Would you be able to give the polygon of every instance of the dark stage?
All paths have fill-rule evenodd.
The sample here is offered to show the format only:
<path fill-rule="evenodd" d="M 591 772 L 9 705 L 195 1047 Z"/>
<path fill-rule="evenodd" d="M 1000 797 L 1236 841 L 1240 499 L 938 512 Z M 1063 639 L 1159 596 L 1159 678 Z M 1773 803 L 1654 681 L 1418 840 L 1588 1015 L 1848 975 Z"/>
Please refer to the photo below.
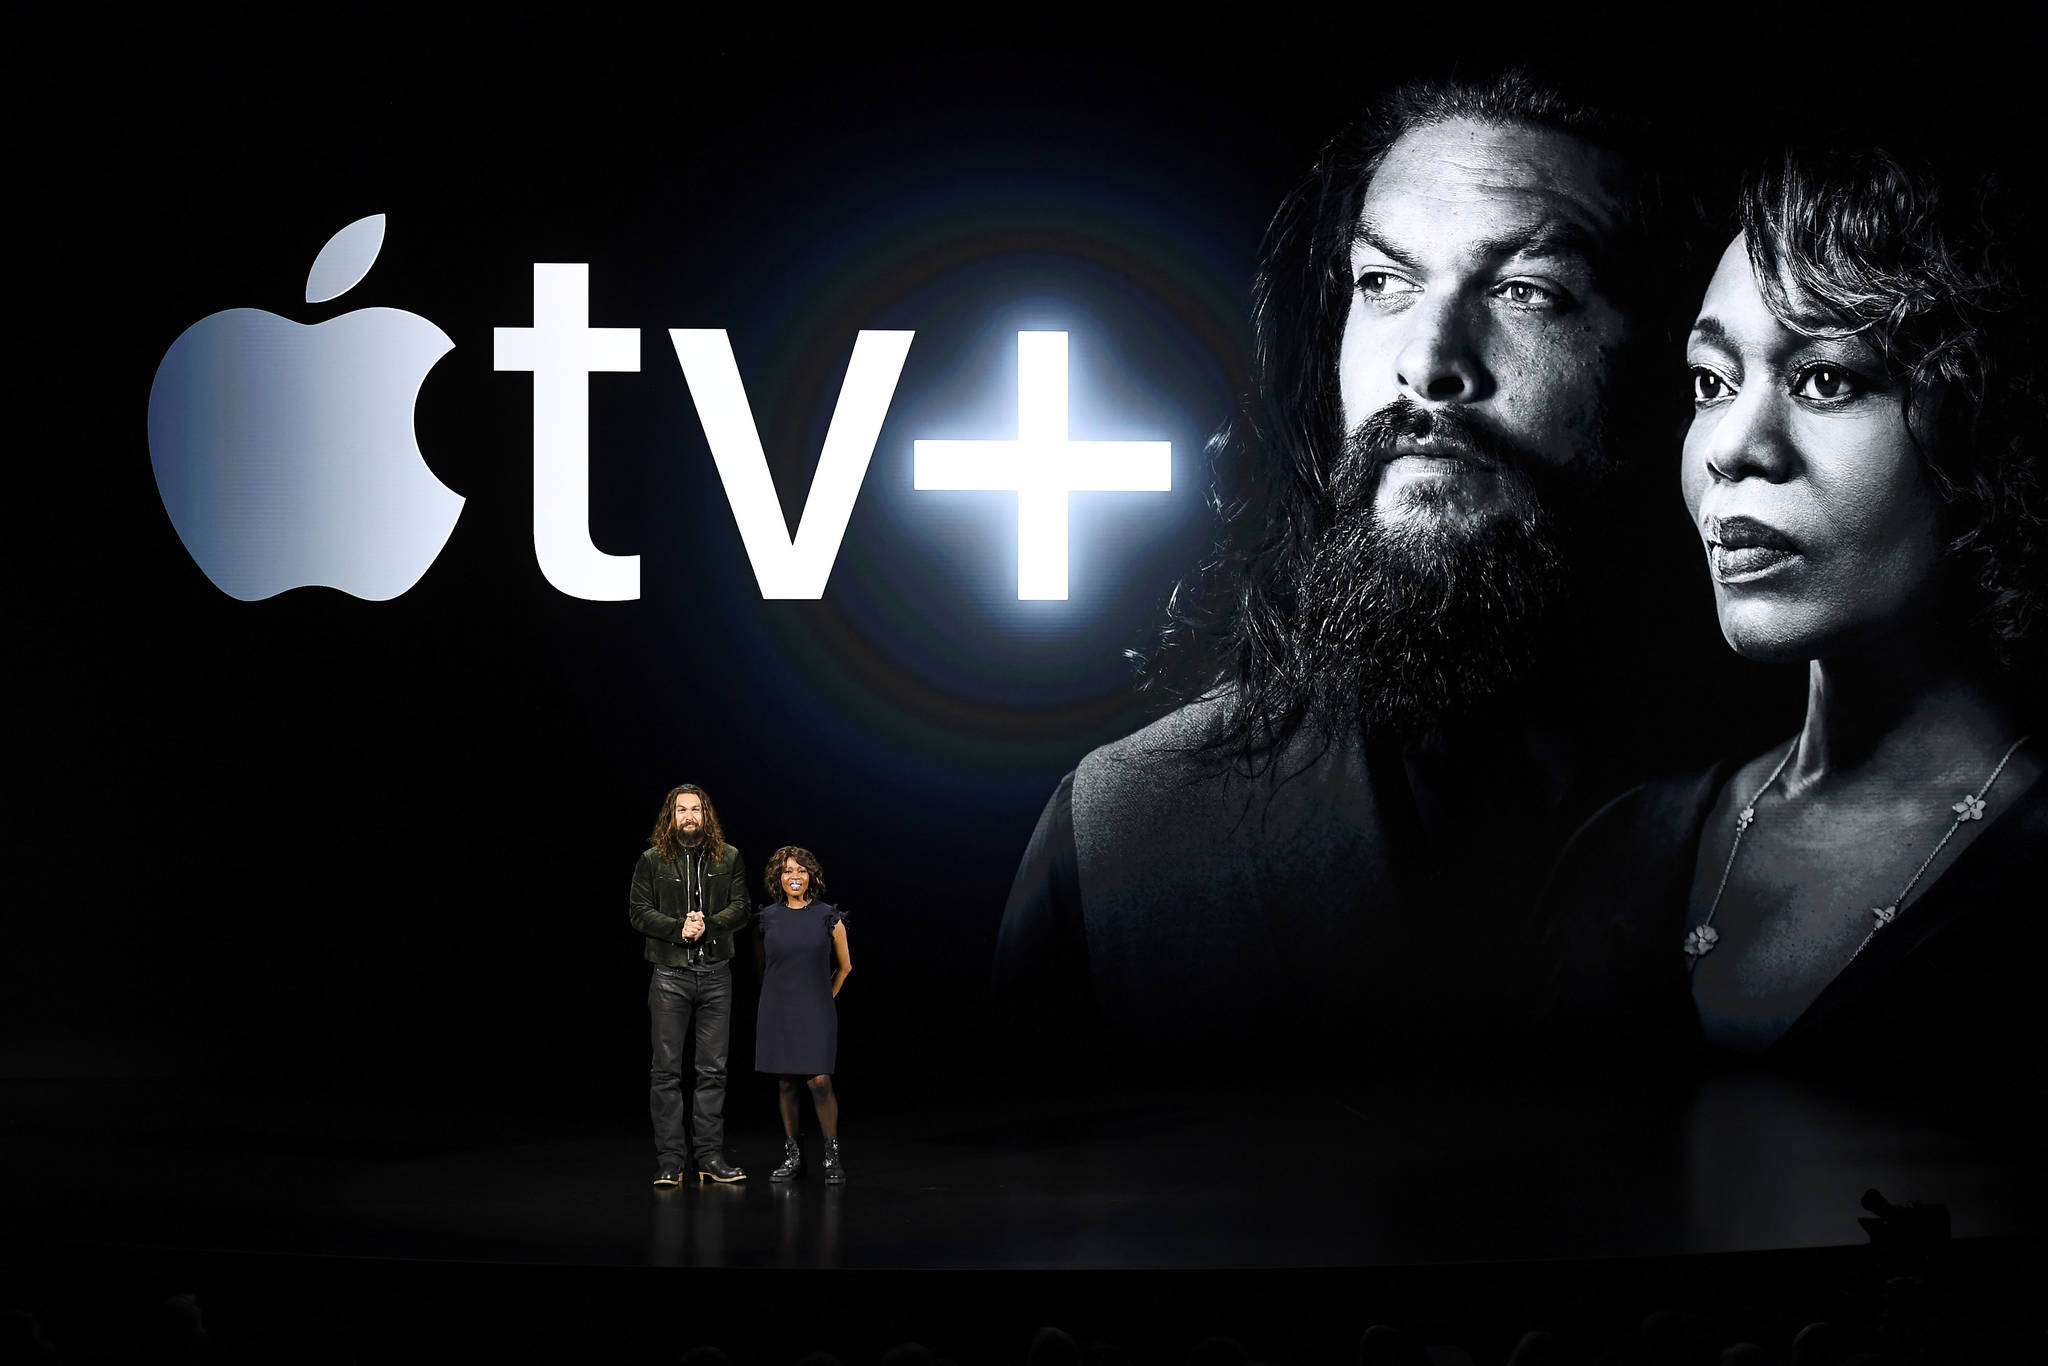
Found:
<path fill-rule="evenodd" d="M 1343 1098 L 1284 1091 L 1223 1105 L 1194 1098 L 1057 1100 L 1016 1097 L 861 1114 L 845 1128 L 852 1178 L 843 1188 L 822 1184 L 813 1129 L 808 1173 L 791 1184 L 766 1179 L 781 1146 L 770 1105 L 730 1120 L 729 1148 L 753 1175 L 745 1183 L 651 1189 L 651 1152 L 634 1114 L 570 1115 L 528 1102 L 494 1107 L 419 1096 L 348 1102 L 309 1093 L 297 1103 L 145 1081 L 11 1083 L 9 1220 L 18 1239 L 72 1247 L 608 1266 L 851 1269 L 1069 1269 L 1308 1268 L 1696 1255 L 1860 1244 L 1858 1197 L 1874 1186 L 1895 1201 L 1937 1200 L 1949 1207 L 1958 1239 L 2034 1234 L 2048 1206 L 2036 1135 L 2019 1128 L 1992 1135 L 1899 1120 L 1752 1081 L 1710 1086 L 1680 1105 L 1629 1105 L 1551 1090 L 1517 1095 L 1462 1085 L 1361 1087 Z"/>
<path fill-rule="evenodd" d="M 37 1323 L 60 1361 L 141 1360 L 160 1296 L 196 1294 L 215 1360 L 649 1360 L 716 1342 L 737 1366 L 790 1366 L 819 1348 L 863 1366 L 913 1337 L 933 1350 L 887 1366 L 1018 1363 L 1045 1322 L 1081 1339 L 1072 1366 L 1179 1359 L 1218 1333 L 1245 1344 L 1205 1366 L 1354 1361 L 1367 1324 L 1409 1323 L 1441 1349 L 1432 1366 L 1505 1361 L 1523 1328 L 1552 1324 L 1589 1360 L 1661 1305 L 1687 1308 L 1715 1338 L 1787 1341 L 1814 1318 L 1887 1324 L 1890 1262 L 1857 1224 L 1863 1192 L 1944 1205 L 1952 1221 L 1926 1313 L 2016 1332 L 2048 1221 L 2038 1124 L 1945 1105 L 1937 1121 L 1755 1081 L 1500 1084 L 1450 1062 L 1422 1081 L 1363 1072 L 1284 1084 L 1264 1065 L 1115 1073 L 1110 1048 L 1006 1052 L 990 974 L 1019 856 L 1063 774 L 1173 706 L 1138 686 L 1127 653 L 1156 650 L 1170 592 L 1214 545 L 1206 446 L 1247 384 L 1251 274 L 1274 211 L 1368 94 L 1411 76 L 1535 60 L 1662 119 L 1683 161 L 1868 110 L 1868 90 L 1802 86 L 1704 20 L 1674 37 L 1630 13 L 1460 12 L 1453 33 L 1403 34 L 1414 16 L 838 14 L 353 6 L 344 14 L 28 7 L 14 28 L 25 108 L 14 220 L 20 315 L 40 329 L 15 388 L 10 678 L 16 698 L 8 924 L 0 961 L 0 1359 Z M 759 903 L 770 850 L 800 844 L 821 858 L 859 965 L 834 1005 L 849 1184 L 807 1176 L 778 1187 L 775 1088 L 753 1072 L 761 971 L 739 947 L 726 1120 L 745 1184 L 656 1191 L 647 1109 L 648 969 L 627 892 L 665 790 L 703 785 Z M 259 428 L 271 393 L 311 482 L 328 436 L 381 415 L 432 542 L 395 578 L 245 579 L 235 539 L 263 517 L 202 498 L 224 413 Z M 1615 735 L 1653 735 L 1640 763 L 1695 768 L 1787 736 L 1803 705 L 1800 679 L 1722 648 L 1673 468 L 1644 524 L 1683 550 L 1684 588 L 1613 633 L 1643 640 L 1640 675 L 1573 685 Z M 1023 489 L 919 483 L 918 444 L 1003 443 L 1025 427 L 1024 336 L 1070 335 L 1073 441 L 1171 447 L 1172 487 L 1075 485 L 1061 596 L 1025 593 Z M 1933 109 L 2030 169 L 2040 138 L 2024 44 L 1977 43 L 1985 68 L 1936 63 L 1890 114 L 1918 126 Z M 588 333 L 638 350 L 577 372 L 583 425 L 549 426 L 541 371 L 513 343 L 542 329 L 542 278 L 582 270 Z M 770 591 L 761 568 L 795 560 L 844 391 L 879 407 L 816 593 Z M 680 334 L 725 336 L 757 441 L 751 499 L 731 492 Z M 296 409 L 281 371 L 204 389 L 174 357 L 235 325 L 257 359 L 299 350 L 328 405 Z M 333 513 L 332 498 L 266 550 L 390 548 L 399 512 Z M 1892 71 L 1894 30 L 1825 33 L 1840 72 Z M 892 384 L 848 385 L 859 339 L 916 334 Z M 1244 1028 L 1253 1056 L 1282 1060 L 1334 1042 L 1375 1061 L 1385 1040 L 1272 1036 Z M 342 377 L 382 377 L 398 342 L 426 357 L 381 399 L 343 392 Z M 555 523 L 573 523 L 608 583 L 560 573 Z M 1161 1021 L 1238 1024 L 1235 1001 L 1201 997 Z M 1026 1025 L 1065 1038 L 1089 1012 L 1078 998 Z M 758 562 L 745 508 L 787 541 Z M 1063 1091 L 1018 1068 L 1108 1075 Z"/>
<path fill-rule="evenodd" d="M 1388 1083 L 1339 1098 L 1275 1091 L 1224 1105 L 1190 1096 L 1030 1102 L 1014 1097 L 937 1108 L 875 1103 L 846 1127 L 851 1181 L 771 1184 L 772 1108 L 757 1103 L 730 1124 L 731 1149 L 756 1174 L 744 1184 L 649 1188 L 647 1142 L 636 1114 L 567 1114 L 507 1088 L 497 1105 L 424 1094 L 346 1098 L 307 1087 L 296 1100 L 160 1079 L 105 1077 L 8 1084 L 7 1296 L 77 1361 L 127 1361 L 161 1329 L 164 1296 L 191 1295 L 205 1320 L 209 1361 L 636 1360 L 716 1344 L 737 1362 L 779 1366 L 817 1349 L 865 1362 L 913 1340 L 944 1361 L 1023 1361 L 1035 1328 L 1058 1324 L 1101 1361 L 1178 1361 L 1218 1336 L 1264 1361 L 1351 1361 L 1367 1324 L 1398 1323 L 1443 1362 L 1503 1361 L 1524 1329 L 1546 1329 L 1579 1360 L 1631 1361 L 1643 1322 L 1674 1322 L 1715 1340 L 1789 1341 L 1810 1321 L 1837 1320 L 1866 1342 L 1887 1322 L 1902 1254 L 1916 1272 L 1921 1315 L 1958 1359 L 1992 1361 L 2024 1337 L 2025 1286 L 2040 1272 L 2044 1188 L 2032 1131 L 1929 1126 L 1745 1083 L 1632 1107 L 1559 1090 Z M 1906 1252 L 1866 1245 L 1858 1202 L 1865 1188 L 1946 1205 L 1955 1238 Z"/>

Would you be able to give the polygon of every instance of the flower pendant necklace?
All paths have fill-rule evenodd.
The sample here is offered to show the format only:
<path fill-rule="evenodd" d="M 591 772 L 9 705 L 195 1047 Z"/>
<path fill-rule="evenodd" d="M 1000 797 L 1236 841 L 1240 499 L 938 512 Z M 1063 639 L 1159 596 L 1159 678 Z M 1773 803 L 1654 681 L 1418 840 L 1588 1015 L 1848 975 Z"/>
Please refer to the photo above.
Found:
<path fill-rule="evenodd" d="M 1975 794 L 1964 793 L 1950 808 L 1953 817 L 1945 833 L 1888 905 L 1869 909 L 1874 921 L 1847 961 L 1852 963 L 1877 933 L 1894 921 L 1903 902 L 1931 864 L 1965 821 L 1982 820 L 1985 809 L 1984 799 L 2014 753 L 2031 737 L 2023 735 L 2010 746 Z M 1690 969 L 1717 946 L 1721 935 L 1712 925 L 1745 833 L 1756 819 L 1756 804 L 1776 782 L 1798 748 L 1796 736 L 1790 749 L 1737 815 L 1734 839 L 1712 902 L 1702 922 L 1687 932 L 1683 946 Z"/>

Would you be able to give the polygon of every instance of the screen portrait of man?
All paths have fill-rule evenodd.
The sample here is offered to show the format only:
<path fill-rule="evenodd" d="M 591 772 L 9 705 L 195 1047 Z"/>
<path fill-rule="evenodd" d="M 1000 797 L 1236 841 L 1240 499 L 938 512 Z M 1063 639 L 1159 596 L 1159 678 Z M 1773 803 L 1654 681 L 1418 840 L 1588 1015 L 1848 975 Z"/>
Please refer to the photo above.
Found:
<path fill-rule="evenodd" d="M 1570 693 L 1605 646 L 1582 601 L 1624 548 L 1642 481 L 1662 469 L 1659 414 L 1638 374 L 1655 364 L 1666 324 L 1648 172 L 1613 118 L 1512 73 L 1484 83 L 1424 82 L 1397 89 L 1333 143 L 1272 223 L 1254 286 L 1253 391 L 1240 417 L 1211 444 L 1224 527 L 1219 553 L 1177 591 L 1155 675 L 1182 678 L 1186 704 L 1137 734 L 1088 754 L 1047 804 L 1012 890 L 998 955 L 997 988 L 1018 1018 L 1044 1018 L 1054 999 L 1092 1000 L 1112 1038 L 1167 1052 L 1245 1036 L 1250 1023 L 1294 1032 L 1317 1057 L 1404 1037 L 1418 1043 L 1485 1037 L 1515 1017 L 1522 992 L 1518 918 L 1557 843 L 1613 784 L 1589 735 L 1613 723 Z"/>

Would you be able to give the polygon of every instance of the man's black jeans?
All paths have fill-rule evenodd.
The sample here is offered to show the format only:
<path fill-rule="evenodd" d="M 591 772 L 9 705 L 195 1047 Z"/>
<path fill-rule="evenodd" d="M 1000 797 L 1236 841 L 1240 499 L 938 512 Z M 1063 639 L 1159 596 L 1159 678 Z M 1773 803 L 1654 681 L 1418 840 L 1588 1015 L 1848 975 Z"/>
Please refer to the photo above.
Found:
<path fill-rule="evenodd" d="M 651 1022 L 650 1108 L 659 1168 L 685 1169 L 690 1151 L 684 1135 L 684 1108 L 681 1070 L 686 1047 L 694 1023 L 696 1080 L 691 1118 L 694 1141 L 699 1162 L 723 1149 L 722 1116 L 730 1035 L 732 976 L 729 962 L 699 968 L 653 966 L 648 998 Z"/>

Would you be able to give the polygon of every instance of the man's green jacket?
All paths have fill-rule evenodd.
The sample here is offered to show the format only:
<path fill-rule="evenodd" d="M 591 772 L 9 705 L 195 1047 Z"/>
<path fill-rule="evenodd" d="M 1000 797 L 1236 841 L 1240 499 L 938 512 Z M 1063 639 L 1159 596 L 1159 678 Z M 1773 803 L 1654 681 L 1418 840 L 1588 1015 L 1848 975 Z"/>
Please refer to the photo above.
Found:
<path fill-rule="evenodd" d="M 644 958 L 653 963 L 673 967 L 730 960 L 734 954 L 734 934 L 747 924 L 753 910 L 739 851 L 728 842 L 716 858 L 706 858 L 703 850 L 688 851 L 674 861 L 664 858 L 652 846 L 641 854 L 633 876 L 629 909 L 630 922 L 644 937 Z M 682 933 L 692 891 L 701 886 L 700 904 L 706 912 L 707 930 L 697 945 L 684 940 Z M 701 944 L 701 955 L 693 952 Z"/>

